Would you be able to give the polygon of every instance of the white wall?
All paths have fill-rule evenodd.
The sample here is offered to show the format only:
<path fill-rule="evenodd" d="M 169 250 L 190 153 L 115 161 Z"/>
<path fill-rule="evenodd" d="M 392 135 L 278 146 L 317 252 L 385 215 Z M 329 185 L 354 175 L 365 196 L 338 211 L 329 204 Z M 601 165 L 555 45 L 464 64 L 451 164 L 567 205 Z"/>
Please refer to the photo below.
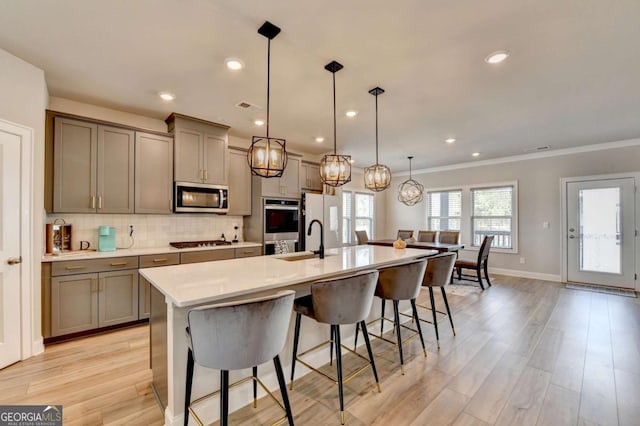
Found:
<path fill-rule="evenodd" d="M 31 259 L 39 259 L 42 251 L 43 231 L 44 167 L 44 120 L 48 94 L 43 71 L 1 49 L 0 50 L 0 96 L 2 100 L 0 104 L 0 118 L 34 129 L 34 142 L 32 179 L 33 187 L 31 196 L 32 202 L 32 222 L 31 226 L 32 244 Z M 40 263 L 34 261 L 32 265 L 32 304 L 33 308 L 31 313 L 32 329 L 33 351 L 38 352 L 42 350 L 40 283 L 41 279 Z"/>
<path fill-rule="evenodd" d="M 560 178 L 571 177 L 640 171 L 640 139 L 637 145 L 596 151 L 465 168 L 430 173 L 414 174 L 413 178 L 425 186 L 425 192 L 432 188 L 455 187 L 459 185 L 482 184 L 518 180 L 519 254 L 492 253 L 490 259 L 490 267 L 519 271 L 524 275 L 539 274 L 548 274 L 548 279 L 559 279 L 561 272 L 561 195 Z M 426 205 L 424 201 L 418 205 L 409 208 L 398 201 L 394 190 L 386 193 L 387 218 L 384 238 L 393 238 L 398 229 L 426 229 Z M 464 250 L 461 254 L 461 258 L 474 259 L 477 255 L 477 251 Z M 395 177 L 391 188 L 396 188 L 407 176 Z M 549 229 L 543 229 L 542 225 L 545 221 L 550 223 Z M 520 256 L 525 258 L 526 264 L 520 264 Z"/>

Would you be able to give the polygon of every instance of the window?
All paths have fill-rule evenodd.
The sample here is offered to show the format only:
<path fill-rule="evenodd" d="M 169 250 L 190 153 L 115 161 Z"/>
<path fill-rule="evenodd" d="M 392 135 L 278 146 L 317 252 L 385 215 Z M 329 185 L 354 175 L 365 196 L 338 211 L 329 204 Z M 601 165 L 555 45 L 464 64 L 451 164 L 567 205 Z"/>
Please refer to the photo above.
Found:
<path fill-rule="evenodd" d="M 355 243 L 355 230 L 362 230 L 366 231 L 369 238 L 373 238 L 374 198 L 373 194 L 359 193 L 355 193 L 347 191 L 343 191 L 343 231 L 342 240 L 344 244 L 350 244 Z"/>
<path fill-rule="evenodd" d="M 472 214 L 471 218 L 472 246 L 480 246 L 485 236 L 494 235 L 492 247 L 506 249 L 510 249 L 514 248 L 512 239 L 513 229 L 514 195 L 514 186 L 501 186 L 503 187 L 483 188 L 477 188 L 471 189 Z"/>
<path fill-rule="evenodd" d="M 428 206 L 428 223 L 427 225 L 429 230 L 451 230 L 460 231 L 461 220 L 462 194 L 462 190 L 453 190 L 449 191 L 428 192 L 427 204 Z"/>
<path fill-rule="evenodd" d="M 470 185 L 459 185 L 447 188 L 430 188 L 426 194 L 427 203 L 424 217 L 426 229 L 437 231 L 451 230 L 460 232 L 461 240 L 466 249 L 476 250 L 480 247 L 485 236 L 494 236 L 492 246 L 494 250 L 507 253 L 518 253 L 518 181 L 507 181 Z"/>

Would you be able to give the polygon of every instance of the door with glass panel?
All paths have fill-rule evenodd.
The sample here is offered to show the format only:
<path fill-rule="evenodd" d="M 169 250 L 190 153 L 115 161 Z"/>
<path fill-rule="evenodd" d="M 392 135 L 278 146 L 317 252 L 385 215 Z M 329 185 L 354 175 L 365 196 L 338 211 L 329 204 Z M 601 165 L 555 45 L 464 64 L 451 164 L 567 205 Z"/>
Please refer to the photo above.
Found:
<path fill-rule="evenodd" d="M 571 282 L 630 288 L 635 288 L 635 184 L 633 178 L 614 179 L 572 182 L 567 182 L 567 279 Z"/>

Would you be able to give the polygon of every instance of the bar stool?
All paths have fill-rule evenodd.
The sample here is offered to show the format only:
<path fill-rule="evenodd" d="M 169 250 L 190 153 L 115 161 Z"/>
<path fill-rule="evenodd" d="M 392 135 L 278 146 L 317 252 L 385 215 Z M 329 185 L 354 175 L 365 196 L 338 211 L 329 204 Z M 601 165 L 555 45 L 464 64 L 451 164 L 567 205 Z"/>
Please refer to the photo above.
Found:
<path fill-rule="evenodd" d="M 456 335 L 450 310 L 445 290 L 445 286 L 450 282 L 450 278 L 453 272 L 455 262 L 457 257 L 456 253 L 443 253 L 429 258 L 423 281 L 422 286 L 428 288 L 429 292 L 431 307 L 420 305 L 418 306 L 432 311 L 433 320 L 438 348 L 440 348 L 439 336 L 436 313 L 445 314 L 444 312 L 436 311 L 433 287 L 440 287 L 448 316 L 454 336 Z"/>
<path fill-rule="evenodd" d="M 401 372 L 404 376 L 404 362 L 401 332 L 400 326 L 412 331 L 419 335 L 422 345 L 425 358 L 427 355 L 424 340 L 421 329 L 420 322 L 416 306 L 416 298 L 418 297 L 425 272 L 427 264 L 427 260 L 419 260 L 413 262 L 386 268 L 380 270 L 378 282 L 375 293 L 375 296 L 382 298 L 382 306 L 381 317 L 373 321 L 381 320 L 381 330 L 380 335 L 370 334 L 373 336 L 398 346 L 401 368 Z M 397 343 L 383 337 L 383 328 L 385 305 L 385 300 L 392 300 L 394 311 L 394 320 L 386 319 L 393 322 L 396 334 Z M 406 326 L 400 323 L 399 300 L 409 300 L 411 304 L 413 315 L 416 325 L 416 330 Z M 354 346 L 357 342 L 359 327 L 357 324 L 356 328 Z M 363 335 L 368 339 L 367 332 L 363 330 Z M 414 335 L 405 340 L 413 339 Z"/>
<path fill-rule="evenodd" d="M 229 388 L 250 380 L 254 381 L 254 408 L 256 399 L 256 382 L 266 391 L 287 414 L 275 424 L 288 420 L 290 425 L 294 424 L 281 363 L 278 355 L 284 345 L 290 320 L 295 292 L 291 290 L 264 297 L 205 306 L 192 309 L 188 312 L 187 340 L 189 344 L 186 379 L 184 425 L 187 426 L 190 412 L 199 425 L 204 425 L 191 406 L 220 393 L 220 426 L 227 426 L 228 420 Z M 191 402 L 194 363 L 207 368 L 221 370 L 220 390 L 204 396 Z M 257 376 L 257 366 L 271 359 L 273 360 L 284 405 L 279 402 Z M 229 371 L 253 367 L 253 376 L 241 380 L 229 385 Z"/>
<path fill-rule="evenodd" d="M 352 275 L 318 282 L 311 285 L 311 295 L 297 298 L 294 303 L 294 309 L 296 313 L 295 329 L 291 373 L 291 389 L 293 385 L 295 366 L 297 361 L 313 371 L 317 372 L 338 385 L 340 410 L 340 422 L 344 424 L 344 408 L 343 383 L 345 383 L 370 366 L 380 393 L 380 387 L 373 354 L 366 330 L 365 320 L 369 314 L 378 277 L 378 270 L 360 272 Z M 331 345 L 335 341 L 337 380 L 305 362 L 300 357 L 325 345 L 330 342 L 324 342 L 298 355 L 298 348 L 301 320 L 302 315 L 331 326 Z M 340 325 L 358 323 L 363 327 L 369 358 L 368 360 L 354 351 L 341 344 Z M 343 379 L 341 351 L 342 347 L 367 361 L 366 365 Z"/>

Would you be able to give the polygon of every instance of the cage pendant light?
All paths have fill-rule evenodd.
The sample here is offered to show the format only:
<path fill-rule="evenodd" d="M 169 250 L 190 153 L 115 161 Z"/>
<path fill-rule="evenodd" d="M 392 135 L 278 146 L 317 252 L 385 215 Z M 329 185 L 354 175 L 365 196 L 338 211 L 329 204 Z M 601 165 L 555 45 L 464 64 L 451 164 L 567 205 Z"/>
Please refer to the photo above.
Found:
<path fill-rule="evenodd" d="M 265 20 L 265 23 L 258 29 L 258 33 L 262 35 L 268 39 L 267 60 L 267 106 L 266 129 L 266 137 L 262 136 L 253 136 L 251 145 L 247 153 L 247 159 L 252 175 L 268 178 L 278 177 L 282 176 L 287 164 L 288 156 L 285 147 L 286 143 L 285 139 L 277 138 L 272 138 L 269 136 L 270 90 L 270 46 L 271 40 L 279 34 L 282 29 Z"/>
<path fill-rule="evenodd" d="M 365 168 L 364 175 L 364 183 L 366 188 L 375 192 L 379 192 L 388 188 L 391 182 L 391 172 L 388 166 L 379 164 L 378 155 L 378 95 L 384 93 L 384 89 L 377 87 L 369 91 L 370 94 L 375 96 L 376 110 L 376 163 L 369 167 Z"/>
<path fill-rule="evenodd" d="M 398 200 L 408 206 L 412 206 L 422 201 L 424 188 L 422 184 L 412 179 L 412 175 L 411 162 L 413 157 L 409 155 L 410 170 L 410 174 L 409 179 L 400 184 L 398 188 Z"/>
<path fill-rule="evenodd" d="M 351 155 L 337 155 L 336 123 L 336 100 L 335 77 L 335 73 L 344 68 L 341 64 L 335 61 L 330 62 L 324 68 L 333 74 L 333 99 L 334 149 L 333 154 L 328 154 L 323 157 L 320 166 L 320 176 L 323 183 L 332 187 L 339 187 L 351 181 Z"/>

